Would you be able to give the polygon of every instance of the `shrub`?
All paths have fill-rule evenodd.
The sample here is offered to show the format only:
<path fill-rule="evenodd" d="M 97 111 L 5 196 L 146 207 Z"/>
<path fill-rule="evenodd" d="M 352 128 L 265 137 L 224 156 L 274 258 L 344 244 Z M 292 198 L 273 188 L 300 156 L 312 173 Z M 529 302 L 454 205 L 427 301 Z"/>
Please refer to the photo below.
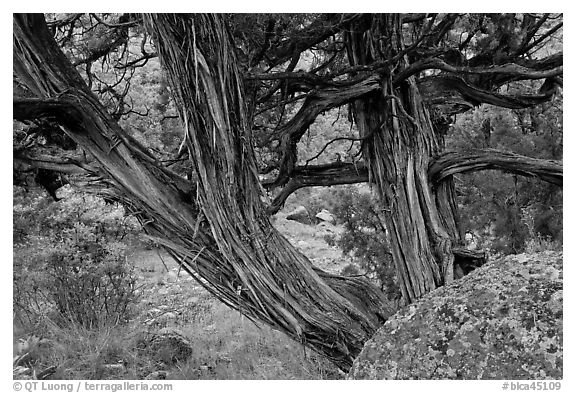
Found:
<path fill-rule="evenodd" d="M 400 299 L 400 293 L 386 236 L 386 231 L 378 217 L 380 213 L 377 203 L 370 193 L 357 187 L 342 187 L 331 194 L 331 210 L 339 223 L 344 226 L 344 231 L 338 238 L 329 236 L 326 240 L 332 245 L 337 245 L 343 253 L 351 255 L 355 263 L 365 272 L 367 277 L 375 281 L 387 295 L 390 300 Z"/>
<path fill-rule="evenodd" d="M 129 312 L 129 306 L 135 299 L 135 278 L 133 267 L 127 264 L 125 238 L 136 230 L 135 224 L 126 219 L 120 206 L 106 203 L 99 198 L 68 190 L 61 202 L 49 202 L 46 197 L 32 193 L 15 195 L 14 216 L 14 233 L 18 234 L 14 244 L 14 312 L 20 322 L 35 323 L 47 315 L 65 321 L 72 321 L 88 328 L 96 328 L 104 323 L 116 322 L 127 319 Z"/>

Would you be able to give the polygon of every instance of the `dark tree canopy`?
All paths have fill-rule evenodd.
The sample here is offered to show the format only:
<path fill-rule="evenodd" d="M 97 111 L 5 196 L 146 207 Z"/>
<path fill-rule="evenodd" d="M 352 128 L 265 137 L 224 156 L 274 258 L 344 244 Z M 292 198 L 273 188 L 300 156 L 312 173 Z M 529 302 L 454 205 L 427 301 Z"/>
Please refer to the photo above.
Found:
<path fill-rule="evenodd" d="M 453 175 L 495 169 L 562 186 L 562 163 L 490 148 L 445 150 L 445 141 L 456 116 L 484 104 L 517 111 L 546 103 L 561 95 L 563 73 L 562 14 L 236 14 L 230 15 L 94 14 L 14 15 L 14 113 L 15 125 L 14 172 L 41 171 L 45 180 L 64 175 L 87 188 L 123 203 L 140 220 L 147 233 L 167 249 L 188 272 L 225 303 L 250 317 L 264 322 L 322 353 L 345 370 L 364 343 L 394 310 L 381 291 L 363 279 L 335 276 L 317 269 L 270 225 L 269 215 L 279 211 L 290 194 L 303 187 L 370 182 L 384 212 L 381 219 L 387 233 L 404 303 L 409 303 L 484 261 L 484 255 L 464 249 Z M 337 113 L 330 135 L 315 135 L 321 146 L 309 152 L 302 144 L 322 116 Z M 153 106 L 144 106 L 134 98 L 147 95 L 154 85 Z"/>

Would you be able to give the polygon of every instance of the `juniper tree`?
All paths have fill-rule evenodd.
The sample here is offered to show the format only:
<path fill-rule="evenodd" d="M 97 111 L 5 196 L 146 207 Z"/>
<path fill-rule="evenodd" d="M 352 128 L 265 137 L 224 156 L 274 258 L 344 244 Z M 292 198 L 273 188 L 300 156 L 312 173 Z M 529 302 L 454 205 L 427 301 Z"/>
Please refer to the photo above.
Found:
<path fill-rule="evenodd" d="M 562 85 L 562 51 L 547 53 L 544 47 L 561 34 L 563 16 L 550 14 L 349 14 L 281 15 L 128 14 L 120 15 L 72 14 L 46 23 L 43 14 L 14 14 L 14 120 L 50 122 L 86 154 L 58 153 L 30 149 L 30 139 L 15 148 L 15 164 L 86 176 L 85 186 L 122 203 L 139 219 L 148 235 L 164 247 L 188 272 L 219 299 L 248 317 L 265 323 L 321 353 L 346 370 L 363 345 L 394 310 L 382 292 L 363 278 L 332 275 L 314 266 L 271 225 L 270 216 L 279 210 L 292 192 L 303 187 L 369 182 L 382 205 L 385 226 L 404 303 L 409 303 L 436 288 L 452 281 L 459 266 L 482 263 L 483 254 L 464 250 L 459 223 L 453 175 L 464 172 L 497 169 L 562 185 L 562 164 L 491 149 L 444 151 L 444 139 L 453 117 L 484 103 L 517 110 L 549 101 Z M 126 92 L 118 93 L 113 85 L 99 91 L 114 92 L 112 111 L 93 91 L 93 63 L 110 60 L 112 52 L 131 51 L 130 41 L 135 34 L 142 42 L 139 58 L 118 57 L 114 70 L 131 70 L 158 56 L 166 75 L 166 83 L 180 118 L 183 138 L 175 159 L 189 163 L 188 177 L 171 169 L 158 155 L 120 126 L 118 120 L 131 112 Z M 318 165 L 303 165 L 296 146 L 319 115 L 339 107 L 346 108 L 357 135 L 347 140 L 358 145 L 361 156 Z M 513 93 L 510 87 L 527 80 L 538 82 L 538 91 Z M 98 32 L 97 38 L 79 52 L 76 35 Z M 266 189 L 276 197 L 268 203 L 262 196 Z M 256 149 L 266 151 L 266 160 L 256 159 Z M 151 37 L 156 52 L 144 48 Z"/>

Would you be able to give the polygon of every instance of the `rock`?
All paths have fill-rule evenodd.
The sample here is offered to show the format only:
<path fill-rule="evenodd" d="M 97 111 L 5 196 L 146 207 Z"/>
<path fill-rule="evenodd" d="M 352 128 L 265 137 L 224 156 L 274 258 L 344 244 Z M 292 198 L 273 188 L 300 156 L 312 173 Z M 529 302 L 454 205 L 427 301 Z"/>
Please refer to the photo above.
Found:
<path fill-rule="evenodd" d="M 193 351 L 192 345 L 186 336 L 179 330 L 171 328 L 163 328 L 152 335 L 147 345 L 147 347 L 150 351 L 158 356 L 163 362 L 174 363 L 185 360 L 192 355 Z"/>
<path fill-rule="evenodd" d="M 304 206 L 299 206 L 296 208 L 286 216 L 286 219 L 289 220 L 296 221 L 305 224 L 311 224 L 312 222 L 310 218 L 310 215 L 307 210 Z"/>
<path fill-rule="evenodd" d="M 335 221 L 335 219 L 333 215 L 328 210 L 324 209 L 323 209 L 318 213 L 317 213 L 315 217 L 322 222 L 322 221 L 331 223 L 332 225 Z"/>
<path fill-rule="evenodd" d="M 510 256 L 491 262 L 447 286 L 434 291 L 410 306 L 406 307 L 389 319 L 366 344 L 354 363 L 348 375 L 348 379 L 563 379 L 562 252 L 544 252 L 531 255 Z"/>

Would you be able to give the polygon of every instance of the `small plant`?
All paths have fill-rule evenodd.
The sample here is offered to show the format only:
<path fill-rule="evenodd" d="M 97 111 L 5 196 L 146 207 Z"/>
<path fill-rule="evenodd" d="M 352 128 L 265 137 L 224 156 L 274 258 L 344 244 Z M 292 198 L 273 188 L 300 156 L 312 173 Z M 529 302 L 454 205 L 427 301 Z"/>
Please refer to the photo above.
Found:
<path fill-rule="evenodd" d="M 397 283 L 391 255 L 386 237 L 386 230 L 382 225 L 379 215 L 378 206 L 369 192 L 364 192 L 355 187 L 342 187 L 332 194 L 331 210 L 339 223 L 343 225 L 344 231 L 339 237 L 331 236 L 325 238 L 329 244 L 338 246 L 344 254 L 348 254 L 352 256 L 355 263 L 364 271 L 366 276 L 375 281 L 387 295 L 389 299 L 396 300 L 400 298 L 400 292 Z M 351 273 L 353 268 L 349 268 L 346 273 Z"/>
<path fill-rule="evenodd" d="M 135 277 L 133 269 L 127 262 L 125 245 L 121 241 L 134 229 L 126 221 L 122 210 L 117 205 L 109 205 L 99 198 L 70 191 L 60 202 L 46 203 L 46 197 L 23 198 L 15 206 L 15 231 L 20 234 L 19 241 L 14 244 L 14 306 L 16 319 L 32 325 L 47 315 L 56 320 L 72 321 L 88 328 L 96 328 L 101 325 L 124 320 L 128 317 L 130 304 L 135 300 Z"/>

